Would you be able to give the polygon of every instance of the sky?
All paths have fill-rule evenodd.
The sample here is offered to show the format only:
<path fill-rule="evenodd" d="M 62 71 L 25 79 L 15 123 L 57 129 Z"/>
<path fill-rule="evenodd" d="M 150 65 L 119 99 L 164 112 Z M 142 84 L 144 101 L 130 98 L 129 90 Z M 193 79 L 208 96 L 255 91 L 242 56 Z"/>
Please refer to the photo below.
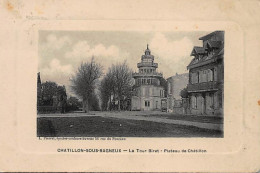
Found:
<path fill-rule="evenodd" d="M 138 71 L 137 67 L 137 63 L 141 61 L 141 56 L 143 55 L 148 43 L 151 51 L 155 58 L 154 62 L 158 63 L 158 72 L 162 72 L 165 79 L 176 74 L 188 73 L 187 66 L 193 58 L 190 56 L 193 46 L 202 46 L 202 42 L 199 38 L 211 32 L 136 32 L 114 31 L 51 31 L 41 30 L 39 33 L 38 49 L 39 61 L 38 69 L 41 75 L 42 82 L 49 81 L 53 81 L 60 85 L 65 85 L 68 94 L 73 96 L 73 94 L 70 88 L 70 79 L 77 69 L 81 62 L 88 62 L 93 56 L 96 61 L 102 65 L 105 73 L 111 65 L 125 61 L 133 71 Z"/>

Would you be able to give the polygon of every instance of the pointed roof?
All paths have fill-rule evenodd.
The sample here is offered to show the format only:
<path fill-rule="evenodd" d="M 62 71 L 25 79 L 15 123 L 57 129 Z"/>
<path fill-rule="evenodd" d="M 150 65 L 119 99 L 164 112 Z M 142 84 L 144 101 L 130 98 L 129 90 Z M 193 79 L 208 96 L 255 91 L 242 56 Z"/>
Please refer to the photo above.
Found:
<path fill-rule="evenodd" d="M 201 47 L 195 46 L 194 47 L 192 51 L 190 56 L 193 56 L 199 54 L 204 54 L 205 52 L 205 48 Z"/>
<path fill-rule="evenodd" d="M 215 31 L 211 33 L 199 38 L 199 40 L 203 40 L 203 41 L 207 40 L 213 36 L 214 35 L 223 35 L 224 33 L 224 31 Z"/>
<path fill-rule="evenodd" d="M 40 72 L 38 72 L 37 75 L 37 83 L 41 84 Z"/>
<path fill-rule="evenodd" d="M 207 41 L 206 45 L 211 48 L 219 48 L 222 44 L 222 42 L 220 41 Z M 206 47 L 206 49 L 207 49 L 207 48 Z"/>
<path fill-rule="evenodd" d="M 149 45 L 147 43 L 147 49 L 145 51 L 145 55 L 150 55 L 151 53 L 150 48 L 149 50 Z"/>

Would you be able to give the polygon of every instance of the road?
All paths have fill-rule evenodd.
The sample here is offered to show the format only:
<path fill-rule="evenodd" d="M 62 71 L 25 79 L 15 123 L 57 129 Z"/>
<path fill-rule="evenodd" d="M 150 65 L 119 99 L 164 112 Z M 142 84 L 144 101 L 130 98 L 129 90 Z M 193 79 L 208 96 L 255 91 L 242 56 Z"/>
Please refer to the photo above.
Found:
<path fill-rule="evenodd" d="M 40 117 L 84 117 L 95 116 L 107 118 L 106 117 L 114 118 L 131 120 L 148 121 L 160 123 L 173 124 L 178 125 L 191 126 L 199 128 L 207 129 L 212 130 L 217 130 L 222 131 L 223 129 L 223 123 L 216 123 L 213 121 L 204 122 L 202 121 L 196 121 L 197 117 L 193 118 L 188 118 L 187 115 L 179 116 L 178 114 L 178 119 L 175 118 L 176 115 L 164 112 L 156 111 L 126 111 L 114 112 L 104 111 L 106 112 L 98 111 L 94 112 L 85 113 L 81 112 L 74 113 L 58 114 L 41 114 L 37 116 Z"/>

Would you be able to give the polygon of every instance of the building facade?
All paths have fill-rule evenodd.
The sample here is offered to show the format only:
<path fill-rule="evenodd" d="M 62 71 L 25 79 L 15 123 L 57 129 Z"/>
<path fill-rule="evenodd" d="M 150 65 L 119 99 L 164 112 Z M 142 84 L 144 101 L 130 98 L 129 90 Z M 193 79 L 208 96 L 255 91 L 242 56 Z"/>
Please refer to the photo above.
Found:
<path fill-rule="evenodd" d="M 147 50 L 146 48 L 145 53 L 141 58 L 141 62 L 137 64 L 138 69 L 138 73 L 133 73 L 133 77 L 135 80 L 135 84 L 133 88 L 133 92 L 131 100 L 131 110 L 141 110 L 146 111 L 157 110 L 161 110 L 163 101 L 166 101 L 165 92 L 165 90 L 160 81 L 164 78 L 163 77 L 162 73 L 157 73 L 158 63 L 154 63 L 154 56 L 152 55 L 150 50 L 147 44 Z"/>
<path fill-rule="evenodd" d="M 179 74 L 175 73 L 177 74 L 174 76 L 169 77 L 167 80 L 167 108 L 168 112 L 181 113 L 183 113 L 182 103 L 182 99 L 180 95 L 180 93 L 183 89 L 187 87 L 189 79 L 189 73 Z"/>
<path fill-rule="evenodd" d="M 203 41 L 203 46 L 199 47 L 195 46 L 192 51 L 190 55 L 194 57 L 190 63 L 187 67 L 189 71 L 189 83 L 187 87 L 188 96 L 189 102 L 189 110 L 191 114 L 204 115 L 221 116 L 223 115 L 224 87 L 224 31 L 216 31 L 200 38 L 199 39 Z"/>

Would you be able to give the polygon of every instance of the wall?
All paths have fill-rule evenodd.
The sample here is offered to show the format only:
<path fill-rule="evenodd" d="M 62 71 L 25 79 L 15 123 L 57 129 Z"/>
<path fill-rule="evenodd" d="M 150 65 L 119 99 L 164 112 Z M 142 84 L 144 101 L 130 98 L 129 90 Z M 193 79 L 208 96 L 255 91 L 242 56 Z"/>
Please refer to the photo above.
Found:
<path fill-rule="evenodd" d="M 189 81 L 189 74 L 187 73 L 183 73 L 185 74 L 176 74 L 176 75 L 169 78 L 167 80 L 168 91 L 167 96 L 167 107 L 169 112 L 172 112 L 174 104 L 174 100 L 180 100 L 181 98 L 180 94 L 181 90 L 183 90 L 187 85 Z"/>
<path fill-rule="evenodd" d="M 140 110 L 141 109 L 140 104 L 140 98 L 135 96 L 133 96 L 131 100 L 131 108 L 132 106 L 131 110 Z"/>
<path fill-rule="evenodd" d="M 190 107 L 190 112 L 191 114 L 202 115 L 218 116 L 222 116 L 223 114 L 223 110 L 221 102 L 224 103 L 223 102 L 223 94 L 220 92 L 222 91 L 218 91 L 214 93 L 213 92 L 209 92 L 205 93 L 205 97 L 204 96 L 203 98 L 201 93 L 191 94 Z M 197 97 L 197 108 L 194 107 L 194 100 L 195 94 Z M 205 106 L 205 108 L 203 111 L 203 107 Z M 204 100 L 205 98 L 205 103 L 204 104 Z M 220 94 L 222 95 L 220 98 Z M 221 98 L 221 101 L 220 100 Z"/>
<path fill-rule="evenodd" d="M 163 89 L 163 87 L 158 87 L 151 85 L 143 85 L 136 89 L 136 96 L 132 96 L 131 103 L 132 101 L 132 110 L 160 110 L 161 108 L 161 99 L 163 96 L 159 93 L 164 90 Z M 145 106 L 145 101 L 149 101 L 150 102 L 150 106 Z M 156 106 L 156 101 L 157 103 L 157 109 Z M 165 92 L 161 92 L 163 93 Z"/>

